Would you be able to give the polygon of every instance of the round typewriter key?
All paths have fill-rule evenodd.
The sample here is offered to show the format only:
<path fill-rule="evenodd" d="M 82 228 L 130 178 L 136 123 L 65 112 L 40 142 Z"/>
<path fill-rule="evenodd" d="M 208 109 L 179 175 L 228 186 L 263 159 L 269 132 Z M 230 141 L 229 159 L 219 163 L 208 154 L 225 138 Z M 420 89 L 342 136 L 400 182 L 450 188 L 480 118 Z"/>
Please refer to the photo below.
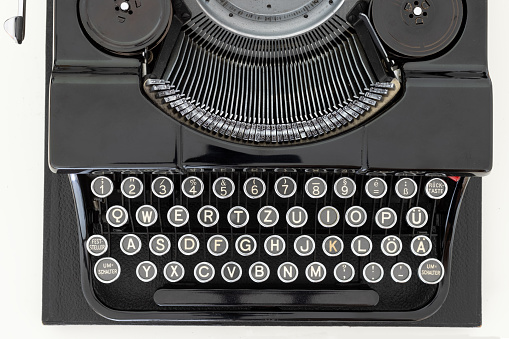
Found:
<path fill-rule="evenodd" d="M 356 190 L 356 184 L 354 180 L 350 178 L 346 177 L 338 179 L 334 186 L 334 190 L 336 195 L 341 198 L 346 199 L 350 198 L 355 194 Z"/>
<path fill-rule="evenodd" d="M 165 177 L 158 177 L 152 182 L 152 186 L 151 186 L 153 194 L 159 198 L 166 198 L 170 196 L 173 192 L 174 188 L 174 184 L 173 183 L 169 178 Z"/>
<path fill-rule="evenodd" d="M 289 198 L 291 197 L 296 193 L 297 187 L 295 180 L 289 177 L 280 177 L 276 182 L 274 186 L 276 194 L 282 198 Z"/>
<path fill-rule="evenodd" d="M 415 207 L 410 209 L 407 213 L 406 218 L 408 225 L 414 228 L 421 228 L 425 226 L 428 220 L 428 214 L 426 210 L 420 207 Z"/>
<path fill-rule="evenodd" d="M 320 224 L 324 227 L 329 228 L 331 228 L 337 225 L 340 219 L 340 217 L 339 213 L 337 209 L 331 206 L 326 206 L 321 209 L 318 213 L 318 220 Z"/>
<path fill-rule="evenodd" d="M 216 196 L 221 199 L 226 199 L 230 197 L 234 194 L 235 189 L 235 185 L 233 181 L 229 178 L 225 177 L 222 177 L 215 180 L 212 187 L 213 187 L 213 191 Z"/>
<path fill-rule="evenodd" d="M 188 223 L 189 217 L 189 213 L 188 211 L 185 207 L 177 205 L 172 207 L 171 207 L 167 215 L 168 222 L 173 226 L 176 227 L 181 227 Z"/>
<path fill-rule="evenodd" d="M 267 238 L 266 239 L 264 243 L 264 248 L 267 254 L 271 256 L 278 256 L 282 254 L 285 250 L 286 248 L 286 244 L 284 240 L 281 236 L 277 235 L 272 235 Z"/>
<path fill-rule="evenodd" d="M 248 211 L 244 207 L 238 206 L 231 208 L 230 210 L 227 217 L 228 221 L 232 227 L 237 228 L 241 228 L 245 226 L 246 226 L 249 221 L 249 215 Z"/>
<path fill-rule="evenodd" d="M 318 283 L 324 280 L 326 276 L 326 270 L 325 266 L 321 263 L 317 262 L 313 262 L 308 265 L 305 271 L 305 274 L 308 280 L 313 283 Z"/>
<path fill-rule="evenodd" d="M 314 239 L 307 235 L 301 235 L 295 240 L 294 245 L 294 249 L 296 253 L 300 256 L 308 256 L 312 254 L 314 252 L 315 248 L 315 244 Z"/>
<path fill-rule="evenodd" d="M 429 197 L 436 200 L 444 198 L 447 194 L 448 190 L 448 186 L 446 182 L 444 180 L 437 178 L 431 180 L 427 183 L 425 191 L 428 197 Z"/>
<path fill-rule="evenodd" d="M 242 269 L 240 265 L 238 263 L 234 262 L 229 262 L 225 264 L 224 264 L 221 270 L 221 274 L 223 279 L 227 282 L 232 283 L 238 281 L 242 276 Z"/>
<path fill-rule="evenodd" d="M 207 262 L 202 262 L 195 266 L 194 273 L 194 275 L 197 281 L 201 283 L 205 283 L 209 282 L 214 278 L 215 274 L 215 269 L 213 265 Z"/>
<path fill-rule="evenodd" d="M 308 196 L 315 199 L 321 198 L 326 194 L 327 190 L 327 184 L 324 179 L 323 179 L 319 177 L 313 177 L 307 181 L 305 186 L 305 190 Z"/>
<path fill-rule="evenodd" d="M 118 262 L 112 258 L 109 257 L 98 260 L 94 267 L 94 273 L 97 280 L 103 283 L 108 284 L 113 282 L 119 278 L 121 272 L 121 268 Z"/>
<path fill-rule="evenodd" d="M 168 263 L 165 267 L 163 272 L 166 279 L 167 280 L 172 283 L 180 281 L 184 276 L 185 272 L 184 266 L 180 263 L 175 261 Z"/>
<path fill-rule="evenodd" d="M 351 249 L 353 253 L 357 256 L 361 257 L 366 256 L 370 254 L 372 249 L 372 245 L 371 238 L 370 240 L 367 236 L 361 235 L 354 238 L 351 244 Z"/>
<path fill-rule="evenodd" d="M 198 211 L 197 215 L 199 223 L 204 227 L 210 227 L 214 226 L 218 223 L 219 219 L 219 214 L 218 210 L 214 207 L 209 205 L 205 206 L 204 206 Z"/>
<path fill-rule="evenodd" d="M 339 255 L 342 253 L 344 246 L 342 239 L 337 236 L 330 236 L 323 240 L 322 247 L 323 251 L 327 256 L 334 257 Z"/>
<path fill-rule="evenodd" d="M 402 250 L 402 243 L 400 239 L 396 236 L 387 236 L 382 240 L 381 245 L 381 249 L 383 253 L 387 256 L 396 256 L 400 254 Z"/>
<path fill-rule="evenodd" d="M 87 240 L 86 245 L 87 250 L 91 255 L 96 256 L 100 256 L 106 252 L 108 248 L 108 244 L 106 239 L 103 236 L 99 235 L 93 235 Z"/>
<path fill-rule="evenodd" d="M 418 189 L 417 186 L 416 182 L 412 179 L 408 178 L 404 178 L 399 180 L 396 184 L 395 189 L 398 196 L 403 199 L 409 199 L 413 198 L 416 194 Z"/>
<path fill-rule="evenodd" d="M 211 237 L 210 237 L 207 243 L 207 247 L 209 252 L 214 256 L 220 256 L 224 254 L 228 251 L 229 245 L 227 240 L 224 236 L 220 235 L 215 235 Z"/>
<path fill-rule="evenodd" d="M 359 206 L 354 206 L 349 208 L 346 212 L 345 217 L 345 222 L 352 227 L 360 227 L 364 225 L 367 220 L 367 214 L 365 210 L 361 207 Z"/>
<path fill-rule="evenodd" d="M 414 238 L 411 243 L 411 250 L 414 255 L 419 256 L 426 256 L 431 253 L 432 247 L 432 243 L 430 239 L 426 236 L 421 235 Z"/>
<path fill-rule="evenodd" d="M 418 275 L 422 282 L 432 285 L 437 284 L 443 279 L 445 272 L 444 268 L 442 264 L 439 260 L 435 259 L 428 259 L 420 264 L 418 271 Z"/>
<path fill-rule="evenodd" d="M 271 206 L 265 206 L 260 209 L 257 215 L 257 218 L 258 222 L 261 226 L 266 227 L 266 228 L 275 226 L 279 220 L 279 213 L 277 209 L 275 207 Z"/>
<path fill-rule="evenodd" d="M 169 239 L 164 235 L 159 234 L 161 235 L 156 235 L 151 238 L 149 244 L 150 251 L 155 255 L 160 256 L 164 255 L 168 253 L 171 247 L 171 243 Z"/>
<path fill-rule="evenodd" d="M 123 236 L 120 241 L 120 247 L 123 253 L 127 255 L 134 255 L 138 253 L 141 249 L 142 245 L 140 238 L 137 235 L 133 234 L 128 234 L 124 236 Z"/>
<path fill-rule="evenodd" d="M 240 255 L 245 256 L 249 256 L 253 254 L 256 250 L 257 246 L 256 240 L 250 235 L 243 235 L 236 239 L 235 246 L 236 250 Z"/>
<path fill-rule="evenodd" d="M 381 265 L 377 263 L 370 263 L 364 267 L 363 274 L 365 280 L 369 283 L 377 283 L 381 281 L 384 275 L 384 271 Z"/>
<path fill-rule="evenodd" d="M 387 191 L 387 185 L 383 179 L 377 178 L 372 178 L 366 183 L 365 190 L 367 195 L 371 198 L 376 199 L 380 199 L 384 197 Z"/>
<path fill-rule="evenodd" d="M 185 195 L 189 198 L 194 198 L 198 197 L 203 193 L 204 189 L 204 185 L 202 180 L 195 176 L 190 176 L 192 177 L 187 177 L 182 183 L 181 187 L 184 194 Z"/>
<path fill-rule="evenodd" d="M 280 280 L 284 283 L 289 283 L 293 282 L 297 279 L 298 275 L 298 270 L 297 266 L 293 263 L 289 262 L 284 262 L 286 263 L 283 263 L 278 267 L 277 274 Z"/>
<path fill-rule="evenodd" d="M 303 227 L 307 223 L 308 217 L 307 211 L 303 208 L 298 206 L 296 206 L 289 209 L 286 215 L 286 220 L 289 226 L 290 226 L 294 228 L 299 228 Z"/>
<path fill-rule="evenodd" d="M 140 179 L 139 179 L 135 177 L 129 177 L 125 179 L 124 179 L 121 184 L 121 191 L 124 196 L 131 199 L 135 198 L 139 196 L 143 193 L 143 184 Z"/>
<path fill-rule="evenodd" d="M 186 234 L 181 237 L 178 242 L 178 247 L 181 253 L 189 256 L 195 254 L 199 249 L 200 245 L 198 239 L 195 235 L 191 234 Z"/>
<path fill-rule="evenodd" d="M 257 177 L 252 177 L 245 182 L 243 187 L 244 191 L 244 192 L 249 198 L 253 199 L 257 199 L 261 197 L 265 193 L 266 187 L 266 186 L 263 180 Z"/>
<path fill-rule="evenodd" d="M 334 275 L 337 281 L 341 283 L 347 283 L 353 280 L 353 279 L 355 275 L 355 269 L 350 263 L 344 262 L 337 264 L 334 270 Z"/>
<path fill-rule="evenodd" d="M 127 211 L 124 207 L 116 205 L 109 208 L 106 214 L 106 219 L 108 223 L 109 224 L 114 227 L 120 227 L 126 224 L 128 220 L 128 215 Z"/>
<path fill-rule="evenodd" d="M 136 269 L 136 274 L 138 278 L 139 279 L 143 282 L 149 282 L 153 280 L 157 275 L 157 268 L 155 264 L 149 261 L 144 261 L 139 264 Z"/>
<path fill-rule="evenodd" d="M 103 198 L 107 197 L 113 192 L 114 186 L 113 182 L 108 178 L 103 176 L 101 176 L 94 179 L 91 184 L 91 188 L 92 192 L 95 196 L 99 198 Z"/>
<path fill-rule="evenodd" d="M 270 269 L 268 265 L 262 262 L 255 262 L 250 266 L 249 271 L 249 275 L 253 282 L 260 283 L 265 281 L 269 278 L 270 274 Z"/>
<path fill-rule="evenodd" d="M 152 226 L 157 220 L 158 218 L 158 214 L 156 209 L 152 206 L 148 205 L 144 205 L 144 206 L 139 207 L 136 213 L 136 219 L 137 221 L 141 226 L 148 227 Z"/>
<path fill-rule="evenodd" d="M 409 281 L 411 277 L 412 273 L 412 271 L 409 265 L 405 263 L 401 262 L 394 265 L 391 270 L 391 276 L 394 281 L 398 283 L 405 283 Z"/>
<path fill-rule="evenodd" d="M 389 208 L 382 208 L 376 213 L 375 220 L 377 225 L 381 228 L 385 229 L 389 229 L 393 227 L 397 222 L 397 215 L 395 211 L 393 209 Z"/>

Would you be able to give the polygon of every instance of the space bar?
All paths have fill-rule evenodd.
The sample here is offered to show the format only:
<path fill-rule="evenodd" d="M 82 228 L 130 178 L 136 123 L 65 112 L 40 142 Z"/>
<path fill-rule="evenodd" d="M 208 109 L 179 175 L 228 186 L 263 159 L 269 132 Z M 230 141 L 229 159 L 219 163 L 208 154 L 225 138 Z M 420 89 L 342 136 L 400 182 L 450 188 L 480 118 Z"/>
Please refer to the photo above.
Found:
<path fill-rule="evenodd" d="M 271 289 L 265 290 L 243 289 L 236 290 L 220 289 L 209 289 L 205 290 L 193 289 L 160 289 L 154 293 L 154 300 L 157 305 L 162 306 L 199 307 L 222 306 L 291 306 L 295 305 L 302 306 L 339 306 L 343 305 L 366 306 L 374 306 L 378 304 L 379 296 L 377 292 L 372 290 L 281 290 Z"/>

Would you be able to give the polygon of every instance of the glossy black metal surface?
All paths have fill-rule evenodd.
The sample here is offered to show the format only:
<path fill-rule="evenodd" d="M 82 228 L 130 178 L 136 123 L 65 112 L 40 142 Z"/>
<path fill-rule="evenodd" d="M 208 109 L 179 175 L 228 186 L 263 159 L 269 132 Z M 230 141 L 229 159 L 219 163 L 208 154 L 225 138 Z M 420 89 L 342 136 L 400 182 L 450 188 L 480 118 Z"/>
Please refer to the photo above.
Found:
<path fill-rule="evenodd" d="M 370 170 L 385 170 L 389 169 L 483 175 L 490 171 L 492 164 L 492 97 L 491 82 L 488 76 L 486 56 L 486 1 L 466 0 L 468 16 L 463 33 L 451 50 L 436 59 L 419 62 L 404 62 L 402 69 L 405 80 L 404 93 L 400 100 L 378 118 L 350 132 L 332 139 L 300 146 L 263 149 L 226 142 L 200 134 L 169 119 L 142 97 L 139 78 L 140 61 L 134 58 L 114 57 L 100 51 L 87 40 L 80 28 L 73 1 L 56 0 L 54 69 L 51 83 L 50 124 L 50 165 L 55 172 L 79 172 L 102 168 L 117 168 L 140 167 L 148 168 L 200 166 L 207 167 L 226 165 L 248 166 L 337 167 Z M 107 83 L 120 85 L 119 90 L 105 89 Z M 108 146 L 98 156 L 96 148 L 106 142 Z M 126 121 L 141 122 L 140 126 L 125 127 Z M 144 131 L 150 131 L 149 138 Z"/>
<path fill-rule="evenodd" d="M 78 17 L 77 0 L 49 0 L 54 7 L 53 55 L 48 61 L 52 67 L 49 89 L 48 126 L 48 160 L 51 170 L 57 173 L 88 173 L 98 169 L 125 170 L 139 169 L 154 170 L 231 167 L 240 168 L 341 168 L 365 172 L 374 171 L 432 173 L 466 176 L 488 174 L 492 165 L 492 92 L 487 65 L 486 50 L 487 0 L 463 0 L 466 18 L 459 34 L 450 47 L 432 58 L 417 60 L 396 55 L 390 55 L 401 68 L 404 86 L 401 95 L 395 103 L 374 120 L 347 133 L 323 141 L 288 147 L 262 148 L 230 143 L 200 133 L 173 120 L 153 105 L 143 93 L 141 86 L 145 70 L 142 57 L 119 57 L 109 53 L 87 38 Z M 266 303 L 255 298 L 251 293 L 239 293 L 248 304 L 262 302 L 270 308 L 250 310 L 242 309 L 224 310 L 224 292 L 211 290 L 207 298 L 218 301 L 216 309 L 200 309 L 201 296 L 191 289 L 182 294 L 166 290 L 156 292 L 158 304 L 168 305 L 178 299 L 184 305 L 187 298 L 189 309 L 141 310 L 135 305 L 128 311 L 105 304 L 90 280 L 92 262 L 83 247 L 89 233 L 85 196 L 78 176 L 71 175 L 71 185 L 74 192 L 75 211 L 79 225 L 82 288 L 87 301 L 96 313 L 107 319 L 147 323 L 152 321 L 257 324 L 268 322 L 292 324 L 308 322 L 337 325 L 340 321 L 360 322 L 419 321 L 429 318 L 439 310 L 448 296 L 453 265 L 451 256 L 456 222 L 468 179 L 460 179 L 446 221 L 442 258 L 447 273 L 433 298 L 421 307 L 401 312 L 373 310 L 361 312 L 343 308 L 339 310 L 323 309 L 281 310 L 289 304 L 281 297 Z M 182 9 L 181 1 L 173 1 L 179 20 L 173 20 L 175 29 L 154 51 L 154 55 L 168 55 L 188 8 Z M 163 72 L 165 60 L 148 66 Z M 359 300 L 344 290 L 352 306 Z M 369 294 L 367 303 L 374 306 L 374 295 Z M 270 292 L 261 296 L 269 299 Z"/>

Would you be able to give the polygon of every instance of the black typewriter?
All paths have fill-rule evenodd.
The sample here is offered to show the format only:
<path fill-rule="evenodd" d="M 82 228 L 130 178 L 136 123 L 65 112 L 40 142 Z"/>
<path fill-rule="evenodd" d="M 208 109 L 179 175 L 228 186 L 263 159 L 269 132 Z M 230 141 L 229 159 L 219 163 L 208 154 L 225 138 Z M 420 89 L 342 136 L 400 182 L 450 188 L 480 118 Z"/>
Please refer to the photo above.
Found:
<path fill-rule="evenodd" d="M 53 176 L 68 180 L 75 215 L 79 240 L 73 243 L 80 251 L 71 260 L 79 264 L 82 291 L 92 310 L 109 320 L 155 322 L 298 324 L 313 321 L 321 323 L 398 321 L 412 323 L 431 317 L 442 307 L 451 289 L 451 273 L 456 265 L 467 265 L 462 258 L 452 257 L 458 218 L 469 211 L 460 209 L 470 181 L 487 174 L 492 167 L 492 90 L 486 63 L 487 0 L 470 0 L 54 0 L 49 2 L 48 162 Z M 11 33 L 20 43 L 24 16 L 12 21 Z"/>

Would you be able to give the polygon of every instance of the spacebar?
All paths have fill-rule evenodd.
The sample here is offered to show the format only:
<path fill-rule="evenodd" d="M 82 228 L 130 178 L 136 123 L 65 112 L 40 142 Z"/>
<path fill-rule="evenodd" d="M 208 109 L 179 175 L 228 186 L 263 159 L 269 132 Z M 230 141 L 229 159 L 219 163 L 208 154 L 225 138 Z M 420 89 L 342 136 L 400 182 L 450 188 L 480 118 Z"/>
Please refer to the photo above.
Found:
<path fill-rule="evenodd" d="M 238 290 L 218 289 L 209 289 L 205 290 L 193 289 L 160 289 L 154 293 L 154 300 L 157 305 L 164 306 L 199 307 L 222 306 L 291 306 L 295 305 L 304 306 L 339 306 L 343 305 L 368 306 L 374 306 L 378 304 L 379 296 L 377 292 L 372 290 L 279 290 L 273 289 L 265 290 L 243 289 Z"/>

